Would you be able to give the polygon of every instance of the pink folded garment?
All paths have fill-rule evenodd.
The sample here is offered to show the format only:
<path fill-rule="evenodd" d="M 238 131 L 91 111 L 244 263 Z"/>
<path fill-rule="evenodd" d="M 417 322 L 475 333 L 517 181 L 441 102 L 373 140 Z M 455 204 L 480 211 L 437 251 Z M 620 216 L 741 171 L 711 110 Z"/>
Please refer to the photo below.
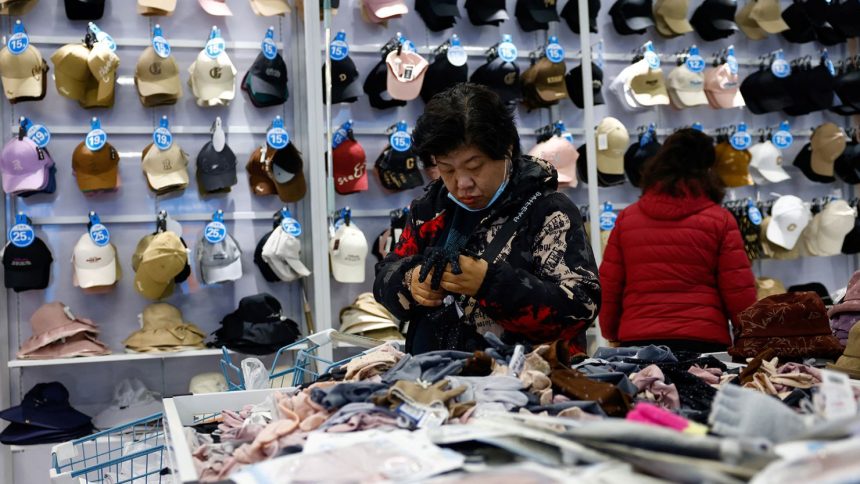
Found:
<path fill-rule="evenodd" d="M 43 305 L 32 314 L 30 321 L 33 335 L 22 344 L 18 354 L 20 358 L 52 343 L 85 332 L 89 333 L 94 338 L 98 336 L 99 328 L 89 319 L 76 317 L 66 305 L 60 302 L 52 302 Z M 55 358 L 59 356 L 50 356 Z"/>
<path fill-rule="evenodd" d="M 23 346 L 16 356 L 20 359 L 48 359 L 93 356 L 101 356 L 111 354 L 111 350 L 103 343 L 97 340 L 93 334 L 89 332 L 81 332 L 72 336 L 25 352 Z"/>

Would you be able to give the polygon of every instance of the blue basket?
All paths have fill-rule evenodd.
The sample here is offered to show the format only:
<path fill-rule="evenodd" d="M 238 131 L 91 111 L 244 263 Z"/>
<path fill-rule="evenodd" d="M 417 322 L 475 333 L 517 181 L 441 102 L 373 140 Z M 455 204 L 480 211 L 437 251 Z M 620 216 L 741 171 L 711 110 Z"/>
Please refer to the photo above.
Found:
<path fill-rule="evenodd" d="M 54 446 L 51 455 L 51 478 L 53 482 L 64 483 L 76 482 L 122 484 L 128 483 L 143 484 L 167 483 L 173 481 L 169 471 L 170 463 L 162 421 L 163 414 L 160 413 L 78 439 Z"/>

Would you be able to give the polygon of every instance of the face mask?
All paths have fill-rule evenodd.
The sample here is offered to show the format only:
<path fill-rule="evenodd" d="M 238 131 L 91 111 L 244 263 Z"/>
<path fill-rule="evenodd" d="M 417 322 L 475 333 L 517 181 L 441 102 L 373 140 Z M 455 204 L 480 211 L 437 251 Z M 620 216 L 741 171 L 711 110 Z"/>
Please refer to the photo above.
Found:
<path fill-rule="evenodd" d="M 448 198 L 460 207 L 470 212 L 478 212 L 490 207 L 501 196 L 509 182 L 508 160 L 506 160 L 506 164 L 505 177 L 497 190 L 487 205 L 482 208 L 472 208 L 459 201 L 452 193 L 448 192 Z"/>

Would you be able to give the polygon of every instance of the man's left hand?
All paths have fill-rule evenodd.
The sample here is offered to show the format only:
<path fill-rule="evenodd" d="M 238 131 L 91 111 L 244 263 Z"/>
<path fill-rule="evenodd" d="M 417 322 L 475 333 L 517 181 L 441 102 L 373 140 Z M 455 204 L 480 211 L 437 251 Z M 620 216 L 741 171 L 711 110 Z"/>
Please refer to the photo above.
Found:
<path fill-rule="evenodd" d="M 448 292 L 456 294 L 460 294 L 474 297 L 480 289 L 486 275 L 488 268 L 488 264 L 486 260 L 463 255 L 459 255 L 459 263 L 462 273 L 454 274 L 451 270 L 451 264 L 447 266 L 441 280 L 441 288 Z"/>

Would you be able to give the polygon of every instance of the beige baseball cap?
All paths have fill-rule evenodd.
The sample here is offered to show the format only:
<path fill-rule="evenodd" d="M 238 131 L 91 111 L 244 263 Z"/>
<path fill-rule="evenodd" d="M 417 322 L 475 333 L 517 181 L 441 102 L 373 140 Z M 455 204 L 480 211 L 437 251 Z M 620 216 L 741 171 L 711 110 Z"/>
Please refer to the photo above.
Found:
<path fill-rule="evenodd" d="M 601 120 L 595 132 L 597 143 L 597 167 L 599 172 L 610 175 L 623 175 L 624 171 L 624 155 L 629 145 L 629 134 L 626 128 L 618 119 L 611 117 L 606 117 Z"/>
<path fill-rule="evenodd" d="M 154 234 L 138 257 L 139 262 L 135 268 L 135 287 L 138 292 L 150 299 L 159 299 L 169 295 L 175 286 L 174 278 L 183 271 L 188 261 L 187 250 L 177 234 L 169 231 Z"/>
<path fill-rule="evenodd" d="M 120 62 L 119 56 L 111 50 L 107 42 L 102 41 L 95 43 L 89 53 L 87 63 L 93 77 L 98 82 L 96 96 L 97 102 L 101 103 L 113 98 L 114 94 L 115 83 Z"/>
<path fill-rule="evenodd" d="M 160 57 L 150 45 L 142 53 L 137 62 L 135 72 L 135 84 L 142 99 L 146 105 L 146 100 L 153 99 L 153 96 L 159 96 L 160 104 L 173 104 L 182 95 L 182 91 L 179 68 L 173 56 L 165 58 Z"/>
<path fill-rule="evenodd" d="M 759 28 L 770 34 L 776 34 L 790 29 L 789 25 L 782 19 L 780 4 L 779 0 L 755 0 L 747 3 L 753 5 L 750 9 L 749 17 L 757 23 Z"/>
<path fill-rule="evenodd" d="M 175 142 L 166 150 L 161 150 L 150 143 L 142 152 L 142 167 L 151 188 L 155 191 L 161 193 L 174 190 L 184 189 L 189 184 L 188 163 L 188 156 Z"/>
<path fill-rule="evenodd" d="M 704 90 L 705 82 L 705 77 L 703 73 L 696 73 L 683 65 L 675 68 L 670 72 L 667 81 L 668 93 L 673 105 L 680 109 L 710 104 Z"/>
<path fill-rule="evenodd" d="M 648 71 L 634 77 L 630 80 L 630 93 L 637 104 L 648 107 L 653 106 L 669 104 L 669 98 L 662 69 L 659 68 L 655 69 L 648 69 Z"/>
<path fill-rule="evenodd" d="M 117 282 L 117 267 L 116 248 L 111 244 L 100 246 L 95 244 L 88 233 L 81 235 L 73 250 L 72 262 L 74 269 L 74 278 L 78 286 L 84 289 L 101 286 L 109 286 Z"/>
<path fill-rule="evenodd" d="M 52 54 L 51 60 L 54 65 L 54 76 L 57 90 L 62 96 L 79 101 L 85 100 L 88 83 L 93 77 L 89 67 L 88 60 L 90 52 L 82 42 L 63 45 Z"/>
<path fill-rule="evenodd" d="M 655 23 L 663 22 L 675 35 L 682 35 L 693 31 L 693 28 L 687 18 L 689 4 L 689 0 L 654 0 L 653 9 Z"/>
<path fill-rule="evenodd" d="M 25 51 L 18 55 L 13 54 L 6 46 L 0 52 L 0 76 L 6 96 L 11 100 L 24 97 L 32 97 L 37 98 L 43 95 L 43 77 L 47 71 L 47 66 L 42 57 L 40 52 L 34 45 L 30 44 Z"/>
<path fill-rule="evenodd" d="M 255 14 L 259 16 L 270 16 L 283 15 L 292 12 L 286 0 L 250 0 L 251 7 Z"/>
<path fill-rule="evenodd" d="M 743 33 L 752 40 L 760 40 L 766 38 L 768 35 L 767 31 L 761 28 L 756 20 L 751 17 L 752 11 L 756 3 L 755 1 L 748 1 L 737 13 L 735 17 L 735 22 Z"/>
<path fill-rule="evenodd" d="M 857 216 L 856 210 L 843 200 L 835 200 L 830 202 L 817 214 L 813 218 L 808 229 L 809 233 L 804 238 L 805 247 L 808 253 L 815 256 L 830 256 L 840 254 L 845 237 L 854 227 L 854 222 Z"/>
<path fill-rule="evenodd" d="M 828 177 L 833 177 L 835 160 L 844 152 L 847 144 L 847 137 L 844 131 L 837 124 L 828 122 L 821 125 L 815 129 L 810 141 L 811 153 L 811 170 L 817 174 Z"/>
<path fill-rule="evenodd" d="M 138 13 L 145 16 L 167 16 L 172 15 L 176 7 L 177 0 L 138 0 L 137 4 L 138 6 Z"/>
<path fill-rule="evenodd" d="M 402 49 L 398 55 L 397 49 L 386 55 L 387 75 L 386 87 L 389 94 L 393 99 L 408 101 L 417 98 L 420 93 L 426 71 L 429 64 L 423 57 L 416 53 Z"/>
<path fill-rule="evenodd" d="M 190 75 L 189 82 L 193 93 L 197 99 L 197 104 L 202 107 L 207 107 L 219 105 L 227 105 L 235 96 L 235 78 L 237 71 L 226 52 L 222 52 L 214 59 L 208 56 L 205 50 L 201 50 L 196 59 L 188 69 Z"/>

